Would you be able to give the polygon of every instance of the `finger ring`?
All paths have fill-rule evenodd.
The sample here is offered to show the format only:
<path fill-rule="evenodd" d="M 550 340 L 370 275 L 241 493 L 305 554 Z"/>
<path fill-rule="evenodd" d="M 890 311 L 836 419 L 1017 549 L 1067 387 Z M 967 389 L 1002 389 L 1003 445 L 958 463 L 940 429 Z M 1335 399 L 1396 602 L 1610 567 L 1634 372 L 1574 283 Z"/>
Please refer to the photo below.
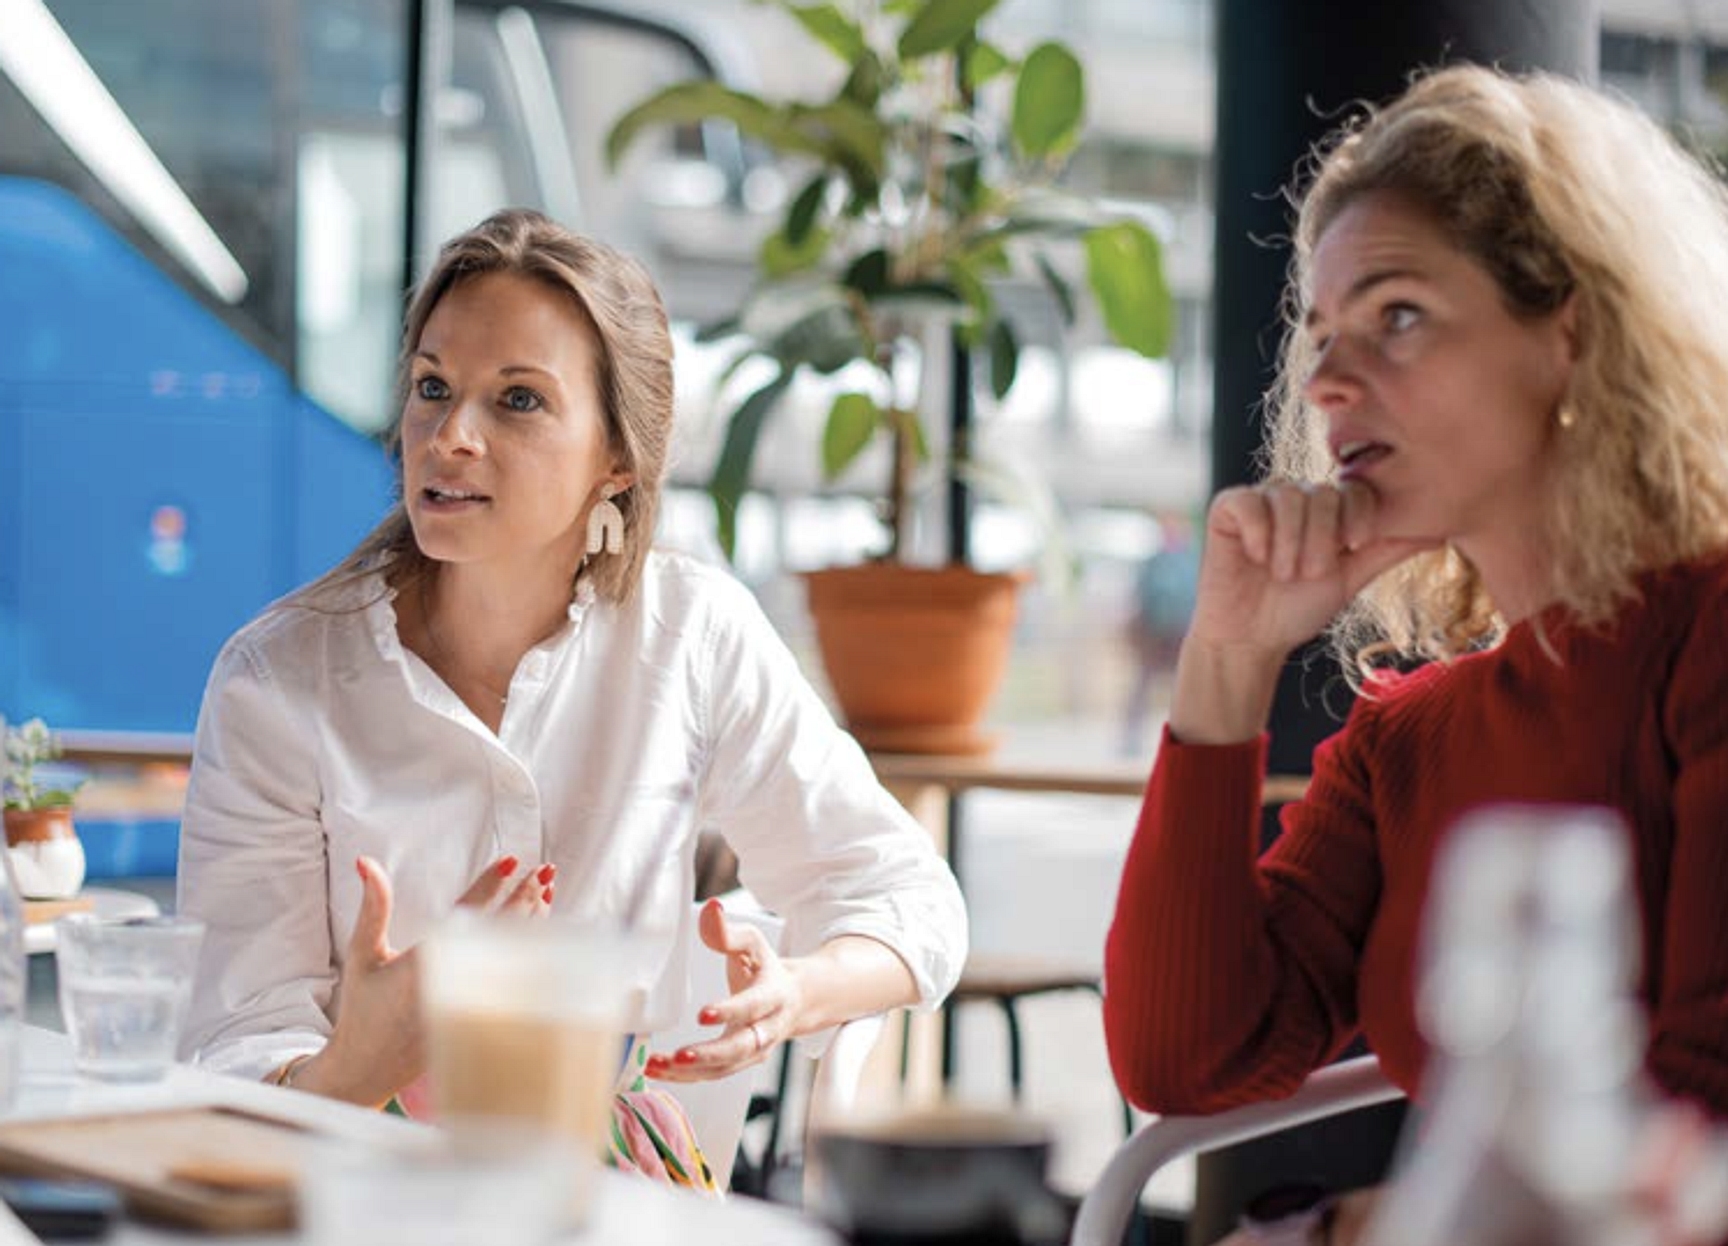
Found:
<path fill-rule="evenodd" d="M 750 1022 L 748 1027 L 755 1041 L 755 1049 L 758 1054 L 765 1049 L 766 1043 L 763 1035 L 756 1022 Z"/>

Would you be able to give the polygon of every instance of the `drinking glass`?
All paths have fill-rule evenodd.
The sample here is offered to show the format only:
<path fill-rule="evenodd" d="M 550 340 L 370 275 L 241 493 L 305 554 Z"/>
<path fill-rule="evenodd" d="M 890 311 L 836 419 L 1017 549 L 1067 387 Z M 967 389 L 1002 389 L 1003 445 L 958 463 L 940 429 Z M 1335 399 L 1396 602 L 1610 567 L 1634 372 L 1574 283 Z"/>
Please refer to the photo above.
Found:
<path fill-rule="evenodd" d="M 615 932 L 574 924 L 458 912 L 422 945 L 422 999 L 427 1023 L 430 1086 L 436 1118 L 459 1136 L 464 1129 L 495 1128 L 502 1122 L 531 1126 L 566 1140 L 579 1158 L 568 1177 L 571 1216 L 584 1221 L 620 1068 L 624 1020 L 630 1004 L 634 944 Z"/>
<path fill-rule="evenodd" d="M 190 996 L 204 924 L 197 919 L 174 916 L 107 920 L 89 915 L 73 915 L 57 922 L 56 954 L 61 1012 L 72 1044 L 78 1074 L 103 1081 L 139 1082 L 160 1079 L 173 1064 Z"/>

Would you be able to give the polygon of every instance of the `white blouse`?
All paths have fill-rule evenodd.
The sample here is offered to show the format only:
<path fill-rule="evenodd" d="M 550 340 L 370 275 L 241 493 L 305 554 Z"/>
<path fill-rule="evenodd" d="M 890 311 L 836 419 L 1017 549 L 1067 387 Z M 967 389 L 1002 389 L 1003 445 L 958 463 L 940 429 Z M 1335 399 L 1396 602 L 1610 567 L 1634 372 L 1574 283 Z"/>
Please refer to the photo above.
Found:
<path fill-rule="evenodd" d="M 493 859 L 506 854 L 559 867 L 553 917 L 640 925 L 660 944 L 637 985 L 647 1002 L 632 1028 L 652 1033 L 683 1016 L 698 830 L 719 829 L 738 853 L 743 884 L 785 920 L 785 951 L 805 955 L 836 936 L 867 935 L 891 947 L 912 970 L 923 1007 L 933 1007 L 954 985 L 966 955 L 966 916 L 956 882 L 924 831 L 878 783 L 862 750 L 832 719 L 749 592 L 724 572 L 673 554 L 651 554 L 638 593 L 624 606 L 579 591 L 565 627 L 526 654 L 513 677 L 498 734 L 490 732 L 426 664 L 399 643 L 391 592 L 377 575 L 353 586 L 339 609 L 277 604 L 236 634 L 217 657 L 201 710 L 180 849 L 178 908 L 208 923 L 185 1044 L 205 1066 L 254 1078 L 324 1044 L 339 1006 L 337 984 L 362 895 L 353 860 L 365 853 L 384 864 L 396 886 L 390 938 L 397 949 L 416 945 Z"/>

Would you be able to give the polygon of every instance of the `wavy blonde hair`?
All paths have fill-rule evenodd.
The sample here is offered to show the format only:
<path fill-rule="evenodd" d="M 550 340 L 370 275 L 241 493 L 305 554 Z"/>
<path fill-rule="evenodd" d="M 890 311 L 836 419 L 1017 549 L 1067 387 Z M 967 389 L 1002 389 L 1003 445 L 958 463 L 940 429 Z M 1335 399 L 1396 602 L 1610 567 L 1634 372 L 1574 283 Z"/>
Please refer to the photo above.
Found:
<path fill-rule="evenodd" d="M 436 564 L 418 548 L 402 498 L 401 423 L 408 396 L 411 361 L 427 322 L 440 301 L 460 283 L 486 274 L 505 273 L 531 278 L 569 296 L 586 316 L 598 344 L 597 375 L 609 448 L 634 481 L 613 499 L 626 521 L 622 550 L 616 555 L 597 555 L 580 573 L 600 596 L 622 601 L 634 593 L 653 540 L 673 419 L 673 345 L 662 300 L 646 270 L 632 258 L 569 230 L 539 212 L 507 208 L 444 244 L 435 264 L 415 292 L 405 316 L 394 396 L 396 414 L 385 439 L 396 468 L 398 500 L 384 520 L 335 568 L 294 596 L 306 601 L 380 570 L 400 590 L 429 580 Z"/>
<path fill-rule="evenodd" d="M 1278 378 L 1267 398 L 1266 466 L 1273 477 L 1317 483 L 1335 478 L 1322 417 L 1304 393 L 1317 357 L 1302 323 L 1317 241 L 1344 210 L 1367 193 L 1391 192 L 1421 210 L 1494 278 L 1512 315 L 1542 317 L 1577 296 L 1578 357 L 1563 404 L 1570 421 L 1552 437 L 1559 483 L 1545 521 L 1556 573 L 1557 601 L 1585 626 L 1603 624 L 1632 595 L 1639 570 L 1698 557 L 1728 542 L 1728 194 L 1713 175 L 1635 108 L 1568 80 L 1548 75 L 1515 76 L 1466 65 L 1422 75 L 1399 100 L 1346 126 L 1316 151 L 1299 204 Z M 1450 548 L 1412 558 L 1374 582 L 1336 620 L 1330 635 L 1345 667 L 1358 681 L 1384 656 L 1445 659 L 1498 642 L 1505 626 L 1469 562 Z"/>

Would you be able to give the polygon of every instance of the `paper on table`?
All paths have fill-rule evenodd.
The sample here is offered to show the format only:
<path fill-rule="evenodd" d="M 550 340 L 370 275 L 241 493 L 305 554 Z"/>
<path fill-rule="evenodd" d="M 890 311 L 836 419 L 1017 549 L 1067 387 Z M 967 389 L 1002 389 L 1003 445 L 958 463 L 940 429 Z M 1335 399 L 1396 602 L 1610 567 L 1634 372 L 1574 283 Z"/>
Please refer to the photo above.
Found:
<path fill-rule="evenodd" d="M 0 1246 L 42 1246 L 42 1240 L 27 1228 L 5 1202 L 0 1202 Z"/>

